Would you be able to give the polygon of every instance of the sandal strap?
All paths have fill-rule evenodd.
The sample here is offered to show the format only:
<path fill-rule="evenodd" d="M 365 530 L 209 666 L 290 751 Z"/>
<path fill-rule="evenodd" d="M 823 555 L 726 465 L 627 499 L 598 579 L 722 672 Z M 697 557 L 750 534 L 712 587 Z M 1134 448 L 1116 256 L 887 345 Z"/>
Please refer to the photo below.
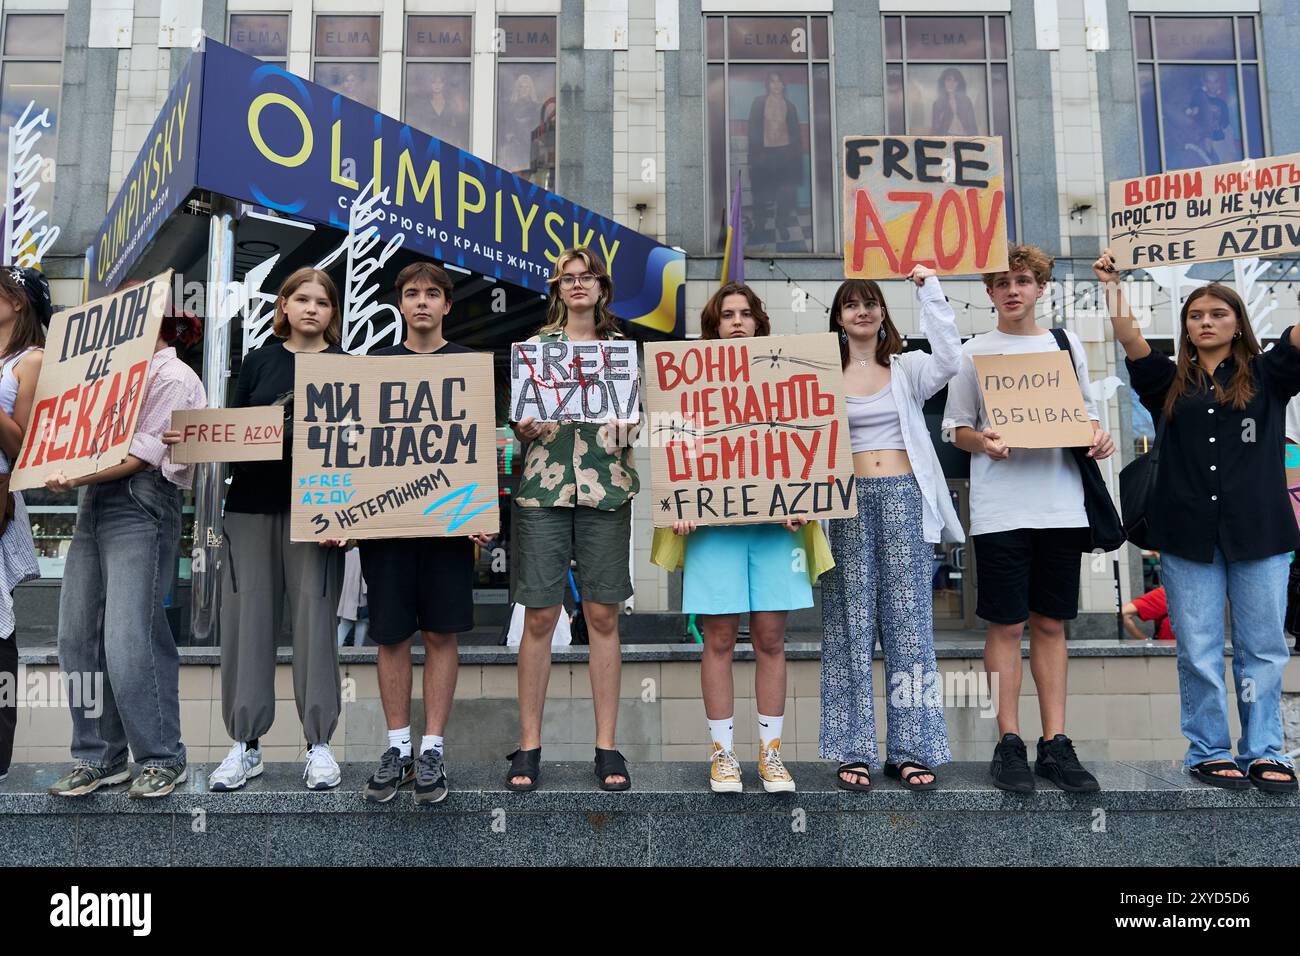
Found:
<path fill-rule="evenodd" d="M 917 777 L 926 775 L 935 776 L 934 772 L 927 768 L 908 771 L 904 770 L 901 771 L 903 780 L 907 783 L 911 783 Z"/>
<path fill-rule="evenodd" d="M 838 768 L 837 773 L 851 772 L 869 776 L 870 772 L 870 767 L 866 762 L 843 763 Z"/>
<path fill-rule="evenodd" d="M 595 747 L 595 758 L 596 772 L 602 779 L 611 776 L 619 776 L 628 777 L 627 766 L 624 756 L 617 749 L 607 750 Z"/>
<path fill-rule="evenodd" d="M 541 747 L 530 750 L 517 749 L 509 755 L 511 776 L 525 776 L 534 781 L 537 777 L 540 765 L 540 759 Z"/>
<path fill-rule="evenodd" d="M 1235 761 L 1224 759 L 1209 761 L 1194 765 L 1191 769 L 1202 772 L 1213 773 L 1218 770 L 1235 770 L 1240 771 L 1240 768 Z"/>
<path fill-rule="evenodd" d="M 1294 769 L 1279 761 L 1272 759 L 1262 759 L 1256 761 L 1249 766 L 1247 773 L 1252 776 L 1261 776 L 1265 772 L 1283 773 L 1291 780 L 1298 779 Z"/>

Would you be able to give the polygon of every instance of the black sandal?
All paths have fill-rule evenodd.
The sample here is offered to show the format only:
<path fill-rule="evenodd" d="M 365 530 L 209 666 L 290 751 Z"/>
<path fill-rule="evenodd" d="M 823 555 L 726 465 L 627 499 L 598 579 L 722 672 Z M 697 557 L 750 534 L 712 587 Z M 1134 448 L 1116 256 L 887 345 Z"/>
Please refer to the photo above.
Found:
<path fill-rule="evenodd" d="M 935 789 L 938 785 L 937 775 L 931 769 L 920 763 L 908 760 L 900 764 L 884 763 L 885 774 L 892 778 L 900 780 L 905 789 L 913 791 L 926 791 Z M 935 778 L 926 783 L 920 783 L 914 782 L 916 777 L 928 775 Z"/>
<path fill-rule="evenodd" d="M 836 772 L 836 785 L 840 790 L 864 792 L 871 790 L 870 769 L 868 764 L 861 762 L 840 764 Z M 866 783 L 848 781 L 843 778 L 842 774 L 847 772 L 862 777 L 866 777 Z"/>
<path fill-rule="evenodd" d="M 607 791 L 625 791 L 631 788 L 631 781 L 625 758 L 618 750 L 595 748 L 595 773 L 601 789 Z M 609 776 L 623 776 L 624 782 L 617 784 L 610 784 L 606 782 Z"/>
<path fill-rule="evenodd" d="M 1250 765 L 1247 771 L 1249 781 L 1256 787 L 1262 791 L 1272 793 L 1284 793 L 1296 791 L 1298 787 L 1296 772 L 1291 767 L 1274 760 L 1258 760 Z M 1285 780 L 1271 780 L 1263 777 L 1264 772 L 1274 772 L 1286 774 L 1289 779 Z"/>
<path fill-rule="evenodd" d="M 1222 760 L 1203 762 L 1189 768 L 1190 775 L 1201 782 L 1220 788 L 1232 790 L 1241 790 L 1250 789 L 1253 781 L 1245 775 L 1234 777 L 1227 776 L 1214 772 L 1220 770 L 1241 770 L 1233 760 Z"/>
<path fill-rule="evenodd" d="M 505 781 L 506 789 L 517 792 L 528 792 L 536 789 L 539 783 L 541 747 L 530 750 L 524 750 L 518 749 L 510 754 L 507 759 L 511 760 L 510 769 Z M 512 782 L 513 778 L 519 776 L 529 777 L 529 784 L 517 784 Z"/>

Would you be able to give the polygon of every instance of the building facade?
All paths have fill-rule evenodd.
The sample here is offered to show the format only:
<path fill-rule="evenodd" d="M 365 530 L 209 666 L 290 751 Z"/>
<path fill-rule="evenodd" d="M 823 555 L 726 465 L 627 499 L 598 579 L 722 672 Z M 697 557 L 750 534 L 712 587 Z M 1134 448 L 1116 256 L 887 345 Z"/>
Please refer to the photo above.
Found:
<path fill-rule="evenodd" d="M 1300 151 L 1300 127 L 1282 107 L 1300 91 L 1300 8 L 1283 0 L 821 0 L 272 0 L 4 0 L 0 7 L 0 106 L 6 132 L 32 99 L 51 113 L 39 146 L 51 172 L 38 196 L 62 233 L 43 261 L 58 305 L 80 301 L 84 254 L 183 63 L 206 35 L 316 81 L 453 143 L 688 254 L 686 329 L 697 333 L 699 309 L 717 285 L 728 200 L 740 179 L 747 277 L 766 302 L 775 334 L 826 331 L 829 303 L 842 274 L 839 146 L 844 136 L 875 133 L 1003 136 L 1010 233 L 1055 255 L 1057 280 L 1043 304 L 1044 315 L 1080 334 L 1118 447 L 1113 474 L 1140 449 L 1150 421 L 1133 405 L 1107 324 L 1090 299 L 1091 263 L 1105 245 L 1107 183 L 1115 179 Z M 1221 278 L 1238 281 L 1262 338 L 1274 337 L 1299 317 L 1293 286 L 1300 268 L 1290 259 L 1270 262 L 1257 274 L 1225 261 L 1144 284 L 1152 340 L 1170 349 L 1180 286 Z M 23 587 L 30 618 L 50 627 L 76 500 L 34 493 L 30 498 L 46 579 Z M 1116 579 L 1125 601 L 1143 588 L 1142 560 L 1127 547 L 1117 557 L 1082 561 L 1084 618 L 1077 633 L 1113 635 Z M 942 627 L 976 627 L 965 548 L 936 553 L 936 614 Z M 677 583 L 650 564 L 650 519 L 640 505 L 634 513 L 635 611 L 671 611 L 681 606 Z M 945 281 L 964 336 L 991 329 L 994 319 L 979 280 Z M 942 449 L 938 401 L 927 409 L 957 503 L 965 505 L 965 465 L 956 449 Z M 921 348 L 911 293 L 902 282 L 885 283 L 891 315 Z M 783 102 L 787 124 L 771 124 L 765 104 Z"/>

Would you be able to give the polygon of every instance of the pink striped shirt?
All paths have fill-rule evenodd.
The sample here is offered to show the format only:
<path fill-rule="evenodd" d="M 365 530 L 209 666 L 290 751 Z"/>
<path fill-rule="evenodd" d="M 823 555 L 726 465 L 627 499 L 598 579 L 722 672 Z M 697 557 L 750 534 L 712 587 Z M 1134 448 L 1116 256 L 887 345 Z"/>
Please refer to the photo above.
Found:
<path fill-rule="evenodd" d="M 161 441 L 162 433 L 171 428 L 172 411 L 200 409 L 207 406 L 206 394 L 202 381 L 177 355 L 175 348 L 169 347 L 155 352 L 150 366 L 148 382 L 136 431 L 130 447 L 130 454 L 147 462 L 160 470 L 165 478 L 182 489 L 190 489 L 194 473 L 192 464 L 175 464 L 171 461 L 170 448 Z"/>

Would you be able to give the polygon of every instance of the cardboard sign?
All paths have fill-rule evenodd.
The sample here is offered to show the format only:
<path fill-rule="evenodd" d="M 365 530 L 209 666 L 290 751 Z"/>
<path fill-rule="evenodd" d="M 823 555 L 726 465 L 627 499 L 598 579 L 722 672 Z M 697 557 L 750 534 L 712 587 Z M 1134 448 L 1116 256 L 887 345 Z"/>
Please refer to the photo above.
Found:
<path fill-rule="evenodd" d="M 320 353 L 297 355 L 295 367 L 291 541 L 351 538 L 443 537 L 496 532 L 499 526 L 492 355 L 481 353 L 454 353 L 449 355 L 368 357 Z"/>
<path fill-rule="evenodd" d="M 1285 447 L 1285 459 L 1286 479 L 1288 494 L 1298 525 L 1300 525 L 1300 447 L 1289 443 Z"/>
<path fill-rule="evenodd" d="M 634 422 L 639 420 L 639 374 L 635 343 L 629 340 L 595 342 L 517 342 L 510 347 L 512 388 L 510 420 L 516 422 L 530 416 L 540 421 Z"/>
<path fill-rule="evenodd" d="M 690 520 L 702 525 L 752 524 L 783 521 L 790 517 L 831 518 L 857 515 L 853 462 L 846 414 L 839 348 L 834 334 L 820 334 L 656 344 L 646 345 L 647 407 L 651 422 L 652 512 L 655 526 L 669 526 L 676 520 Z"/>
<path fill-rule="evenodd" d="M 1119 270 L 1248 257 L 1289 255 L 1300 251 L 1300 153 L 1278 157 L 1215 165 L 1114 182 L 1109 185 L 1109 243 Z"/>
<path fill-rule="evenodd" d="M 144 283 L 54 315 L 50 323 L 39 380 L 10 487 L 14 491 L 44 487 L 46 479 L 60 470 L 69 478 L 83 477 L 124 462 L 135 433 L 157 337 L 170 289 L 171 269 Z"/>
<path fill-rule="evenodd" d="M 172 429 L 182 432 L 182 442 L 171 447 L 171 458 L 174 463 L 280 460 L 283 456 L 284 408 L 278 405 L 262 407 L 210 409 L 175 411 L 172 415 Z"/>
<path fill-rule="evenodd" d="M 843 213 L 845 278 L 889 279 L 905 276 L 919 263 L 942 275 L 964 275 L 1007 270 L 1007 235 L 1001 137 L 874 137 L 848 136 L 843 141 L 844 177 Z"/>
<path fill-rule="evenodd" d="M 998 432 L 1007 447 L 1030 448 L 1062 448 L 1088 446 L 1092 444 L 1093 430 L 1076 374 L 1068 353 L 1061 349 L 1047 352 L 1009 355 L 972 355 L 990 428 Z"/>

